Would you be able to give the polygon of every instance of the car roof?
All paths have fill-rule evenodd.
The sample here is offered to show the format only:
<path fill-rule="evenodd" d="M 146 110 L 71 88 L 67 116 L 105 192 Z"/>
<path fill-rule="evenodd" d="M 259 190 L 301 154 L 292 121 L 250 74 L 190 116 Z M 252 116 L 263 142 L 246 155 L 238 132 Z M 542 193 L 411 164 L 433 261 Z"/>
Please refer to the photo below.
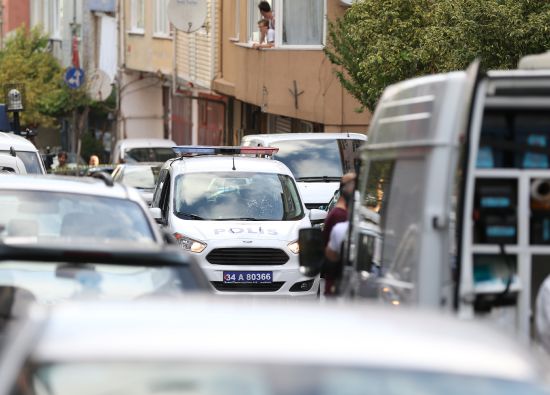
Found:
<path fill-rule="evenodd" d="M 133 138 L 131 139 L 127 139 L 119 140 L 116 144 L 127 149 L 141 147 L 172 147 L 177 145 L 173 140 L 156 138 Z"/>
<path fill-rule="evenodd" d="M 232 171 L 234 163 L 236 171 L 245 172 L 284 174 L 293 177 L 291 172 L 288 167 L 281 162 L 276 160 L 265 158 L 259 158 L 248 156 L 230 156 L 202 155 L 204 156 L 187 157 L 168 161 L 163 167 L 170 167 L 174 169 L 176 174 L 180 174 L 184 172 L 201 172 Z"/>
<path fill-rule="evenodd" d="M 21 136 L 16 135 L 12 133 L 0 132 L 0 150 L 9 150 L 12 146 L 15 151 L 28 151 L 37 152 L 37 148 L 30 141 L 25 138 Z"/>
<path fill-rule="evenodd" d="M 311 140 L 334 139 L 353 139 L 367 141 L 367 135 L 359 133 L 274 133 L 272 134 L 260 134 L 243 136 L 242 141 L 249 140 L 260 140 L 268 143 L 272 143 L 277 141 L 296 140 L 306 140 L 311 139 Z"/>
<path fill-rule="evenodd" d="M 164 361 L 223 361 L 233 363 L 288 363 L 415 370 L 490 377 L 511 380 L 528 380 L 537 378 L 540 374 L 527 353 L 505 336 L 479 324 L 463 321 L 439 314 L 361 304 L 327 304 L 262 300 L 221 298 L 190 298 L 185 299 L 111 304 L 93 303 L 60 305 L 51 310 L 34 354 L 34 359 L 46 362 L 83 361 L 159 360 Z M 40 317 L 39 313 L 32 315 L 36 320 Z"/>
<path fill-rule="evenodd" d="M 103 180 L 91 177 L 77 177 L 50 175 L 14 175 L 7 178 L 0 178 L 0 190 L 18 190 L 59 192 L 100 196 L 134 200 L 140 200 L 139 193 L 132 188 L 128 188 L 122 185 L 116 183 L 112 186 L 108 186 Z"/>

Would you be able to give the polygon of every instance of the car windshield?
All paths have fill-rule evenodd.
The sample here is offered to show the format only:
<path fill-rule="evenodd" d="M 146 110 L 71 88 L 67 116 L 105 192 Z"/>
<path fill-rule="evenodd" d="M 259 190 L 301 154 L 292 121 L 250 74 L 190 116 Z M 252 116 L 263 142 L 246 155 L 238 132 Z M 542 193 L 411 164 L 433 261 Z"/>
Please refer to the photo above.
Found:
<path fill-rule="evenodd" d="M 44 172 L 41 163 L 41 159 L 40 155 L 36 152 L 26 151 L 16 151 L 16 156 L 22 160 L 25 166 L 27 174 L 43 174 Z M 0 154 L 10 154 L 10 151 L 0 150 Z"/>
<path fill-rule="evenodd" d="M 293 179 L 286 175 L 270 173 L 234 172 L 227 172 L 190 173 L 178 176 L 175 185 L 175 214 L 182 219 L 227 220 L 254 220 L 277 221 L 289 221 L 301 219 L 304 215 L 302 204 Z"/>
<path fill-rule="evenodd" d="M 13 303 L 35 302 L 48 305 L 71 299 L 131 300 L 151 296 L 172 296 L 180 293 L 187 289 L 195 289 L 196 285 L 192 274 L 188 266 L 182 265 L 178 266 L 152 267 L 100 264 L 74 264 L 62 262 L 8 261 L 1 261 L 0 266 L 0 293 L 5 294 L 9 291 L 13 298 Z"/>
<path fill-rule="evenodd" d="M 548 393 L 532 384 L 481 377 L 460 376 L 452 374 L 360 368 L 281 366 L 194 363 L 171 363 L 86 363 L 43 365 L 34 370 L 32 379 L 23 377 L 18 380 L 19 385 L 26 384 L 35 388 L 34 393 L 42 393 L 39 388 L 47 388 L 50 395 L 97 394 L 144 394 L 243 395 L 469 395 L 542 395 Z"/>
<path fill-rule="evenodd" d="M 127 166 L 115 176 L 114 180 L 135 188 L 142 189 L 154 189 L 160 170 L 160 165 L 156 165 L 154 166 Z"/>
<path fill-rule="evenodd" d="M 125 151 L 125 156 L 124 160 L 129 163 L 140 162 L 165 162 L 170 159 L 176 156 L 175 152 L 169 147 L 145 147 L 141 148 L 132 148 Z"/>
<path fill-rule="evenodd" d="M 143 209 L 137 203 L 123 199 L 89 195 L 41 191 L 1 190 L 0 195 L 0 240 L 7 242 L 45 242 L 58 240 L 107 243 L 112 243 L 133 241 L 141 243 L 155 243 L 155 237 L 150 224 Z"/>
<path fill-rule="evenodd" d="M 270 144 L 280 149 L 274 157 L 285 164 L 291 170 L 297 181 L 317 181 L 321 182 L 330 181 L 339 181 L 341 176 L 347 172 L 357 170 L 358 166 L 358 150 L 362 142 L 361 140 L 341 139 L 316 139 L 312 140 L 296 140 L 278 141 Z"/>

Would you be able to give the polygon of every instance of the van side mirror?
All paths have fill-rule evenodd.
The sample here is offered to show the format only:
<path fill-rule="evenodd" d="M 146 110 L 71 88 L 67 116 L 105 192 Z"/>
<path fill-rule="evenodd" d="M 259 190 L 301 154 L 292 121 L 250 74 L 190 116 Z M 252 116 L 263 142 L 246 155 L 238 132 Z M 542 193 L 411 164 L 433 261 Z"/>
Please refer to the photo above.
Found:
<path fill-rule="evenodd" d="M 149 207 L 149 210 L 151 215 L 155 221 L 159 224 L 164 224 L 164 221 L 163 221 L 161 209 L 158 207 Z"/>
<path fill-rule="evenodd" d="M 326 211 L 317 209 L 311 209 L 309 212 L 309 217 L 310 221 L 312 224 L 319 223 L 325 220 L 327 213 Z"/>
<path fill-rule="evenodd" d="M 324 248 L 322 232 L 319 228 L 305 228 L 299 230 L 299 241 L 300 251 L 299 255 L 300 269 L 301 273 L 309 277 L 314 277 L 320 273 L 322 269 L 324 258 Z"/>

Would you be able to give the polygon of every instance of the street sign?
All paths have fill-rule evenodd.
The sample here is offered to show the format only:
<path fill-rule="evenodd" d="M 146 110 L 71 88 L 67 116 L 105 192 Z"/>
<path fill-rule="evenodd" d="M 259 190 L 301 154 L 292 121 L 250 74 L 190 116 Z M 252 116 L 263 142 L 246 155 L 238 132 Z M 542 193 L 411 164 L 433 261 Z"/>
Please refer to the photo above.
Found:
<path fill-rule="evenodd" d="M 80 68 L 79 68 L 72 67 L 68 68 L 65 74 L 65 81 L 69 87 L 69 88 L 73 89 L 77 89 L 81 87 L 84 82 L 84 72 L 85 71 Z"/>

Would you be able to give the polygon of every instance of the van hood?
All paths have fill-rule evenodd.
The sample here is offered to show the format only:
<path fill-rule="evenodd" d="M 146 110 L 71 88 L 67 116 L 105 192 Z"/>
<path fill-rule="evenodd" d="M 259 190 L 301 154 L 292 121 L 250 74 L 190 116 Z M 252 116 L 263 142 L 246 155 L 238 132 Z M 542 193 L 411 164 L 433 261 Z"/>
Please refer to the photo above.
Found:
<path fill-rule="evenodd" d="M 324 205 L 328 204 L 334 195 L 335 191 L 339 189 L 339 182 L 302 182 L 298 181 L 297 184 L 301 197 L 305 204 L 319 204 Z"/>
<path fill-rule="evenodd" d="M 302 220 L 296 221 L 219 221 L 187 220 L 179 220 L 175 221 L 173 229 L 185 236 L 202 241 L 215 240 L 277 240 L 291 242 L 297 240 L 299 228 L 310 227 L 309 219 L 305 216 Z"/>

